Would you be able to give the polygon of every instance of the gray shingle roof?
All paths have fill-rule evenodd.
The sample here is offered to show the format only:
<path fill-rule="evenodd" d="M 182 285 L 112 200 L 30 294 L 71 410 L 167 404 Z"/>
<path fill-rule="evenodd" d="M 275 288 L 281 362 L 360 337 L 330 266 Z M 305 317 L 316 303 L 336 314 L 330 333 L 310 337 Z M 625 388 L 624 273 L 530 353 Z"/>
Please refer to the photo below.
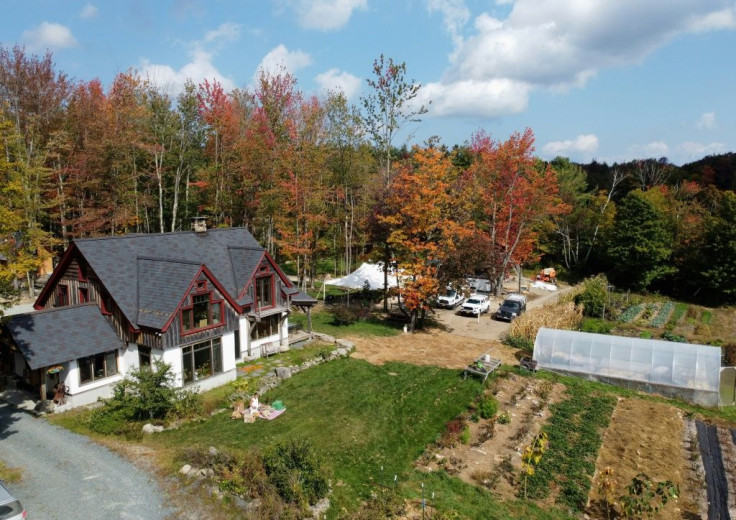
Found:
<path fill-rule="evenodd" d="M 146 258 L 138 258 L 138 316 L 137 325 L 161 329 L 177 309 L 188 288 L 201 268 L 199 264 L 195 263 Z"/>
<path fill-rule="evenodd" d="M 16 344 L 23 354 L 31 369 L 43 368 L 87 356 L 120 348 L 124 346 L 114 330 L 95 303 L 90 303 L 79 306 L 56 308 L 48 310 L 9 316 L 5 324 Z"/>
<path fill-rule="evenodd" d="M 245 267 L 233 261 L 233 257 L 242 256 L 247 263 L 264 250 L 246 229 L 242 228 L 211 229 L 202 235 L 191 231 L 160 234 L 138 234 L 113 237 L 76 240 L 75 244 L 117 304 L 131 323 L 138 323 L 139 315 L 138 309 L 139 297 L 136 281 L 139 265 L 138 258 L 155 258 L 189 263 L 204 264 L 234 299 L 242 287 L 243 279 L 251 273 L 245 273 Z M 152 305 L 150 310 L 158 312 L 169 305 L 148 294 L 145 303 Z M 152 313 L 146 312 L 141 315 L 147 323 L 157 322 Z M 144 266 L 144 272 L 155 269 L 153 265 Z M 189 271 L 183 268 L 179 275 L 188 275 Z M 177 305 L 184 292 L 174 298 Z"/>

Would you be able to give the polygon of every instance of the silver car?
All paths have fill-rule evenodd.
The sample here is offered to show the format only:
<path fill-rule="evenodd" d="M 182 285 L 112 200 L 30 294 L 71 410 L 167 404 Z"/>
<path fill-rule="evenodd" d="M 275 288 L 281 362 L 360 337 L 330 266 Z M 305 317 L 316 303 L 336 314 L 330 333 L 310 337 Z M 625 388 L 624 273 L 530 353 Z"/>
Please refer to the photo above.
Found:
<path fill-rule="evenodd" d="M 0 480 L 0 520 L 20 520 L 27 519 L 27 513 L 20 502 L 14 497 L 11 494 Z"/>

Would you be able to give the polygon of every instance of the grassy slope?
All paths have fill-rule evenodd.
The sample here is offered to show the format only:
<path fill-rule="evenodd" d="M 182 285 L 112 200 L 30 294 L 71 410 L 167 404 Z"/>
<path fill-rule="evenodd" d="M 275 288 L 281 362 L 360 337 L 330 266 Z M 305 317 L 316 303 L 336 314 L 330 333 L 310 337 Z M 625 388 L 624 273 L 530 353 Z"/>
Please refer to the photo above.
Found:
<path fill-rule="evenodd" d="M 486 492 L 452 478 L 421 474 L 413 469 L 413 463 L 428 444 L 434 441 L 446 422 L 464 411 L 481 389 L 479 381 L 461 379 L 457 371 L 395 363 L 379 367 L 359 360 L 344 359 L 319 366 L 297 375 L 263 397 L 263 402 L 281 399 L 288 411 L 276 420 L 247 424 L 229 419 L 229 414 L 223 413 L 199 423 L 193 423 L 157 436 L 150 441 L 174 452 L 192 447 L 204 450 L 212 444 L 219 449 L 234 452 L 255 446 L 265 450 L 279 441 L 296 437 L 307 437 L 323 456 L 333 475 L 332 518 L 344 517 L 344 510 L 352 511 L 371 493 L 373 482 L 390 481 L 398 474 L 399 492 L 412 498 L 420 488 L 419 480 L 427 482 L 442 508 L 455 510 L 468 518 L 525 518 L 547 520 L 566 518 L 562 513 L 545 511 L 525 503 L 502 504 Z M 495 516 L 484 516 L 489 509 L 496 511 Z"/>

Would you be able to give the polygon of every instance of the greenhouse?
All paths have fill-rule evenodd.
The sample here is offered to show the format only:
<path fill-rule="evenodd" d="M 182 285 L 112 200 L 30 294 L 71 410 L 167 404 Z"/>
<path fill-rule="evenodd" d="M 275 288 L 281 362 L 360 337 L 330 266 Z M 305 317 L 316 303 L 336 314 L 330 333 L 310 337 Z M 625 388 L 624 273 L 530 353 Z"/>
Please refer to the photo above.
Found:
<path fill-rule="evenodd" d="M 700 405 L 715 406 L 720 405 L 719 394 L 721 363 L 721 349 L 711 346 L 580 332 L 575 331 L 541 328 L 536 337 L 533 356 L 538 368 L 575 375 L 589 379 L 673 397 L 678 397 Z"/>

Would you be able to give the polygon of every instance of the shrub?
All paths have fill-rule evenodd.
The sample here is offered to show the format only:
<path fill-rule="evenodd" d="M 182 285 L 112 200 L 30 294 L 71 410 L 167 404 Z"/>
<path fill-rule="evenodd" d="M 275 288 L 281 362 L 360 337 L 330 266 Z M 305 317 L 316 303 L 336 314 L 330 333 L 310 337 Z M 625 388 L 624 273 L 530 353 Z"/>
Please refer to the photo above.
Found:
<path fill-rule="evenodd" d="M 530 351 L 534 349 L 534 341 L 535 340 L 520 336 L 516 336 L 506 335 L 503 340 L 505 344 L 513 348 Z"/>
<path fill-rule="evenodd" d="M 466 426 L 461 433 L 459 437 L 459 441 L 463 444 L 468 444 L 470 440 L 471 434 L 470 427 Z"/>
<path fill-rule="evenodd" d="M 327 495 L 329 489 L 328 476 L 322 462 L 317 456 L 310 442 L 305 439 L 293 439 L 293 440 L 278 444 L 264 456 L 264 466 L 270 480 L 275 486 L 279 494 L 285 501 L 302 506 L 307 504 L 311 505 Z"/>
<path fill-rule="evenodd" d="M 497 418 L 497 422 L 500 424 L 509 424 L 511 421 L 511 416 L 509 412 L 508 411 L 504 411 L 499 414 Z"/>
<path fill-rule="evenodd" d="M 652 337 L 652 332 L 647 330 L 645 330 L 640 332 L 639 337 L 643 339 L 651 339 Z"/>
<path fill-rule="evenodd" d="M 496 399 L 491 395 L 484 395 L 481 400 L 478 408 L 480 417 L 484 419 L 489 419 L 495 416 L 498 411 L 498 403 Z"/>
<path fill-rule="evenodd" d="M 597 318 L 585 318 L 582 322 L 581 327 L 581 331 L 586 332 L 602 334 L 609 334 L 613 328 L 613 324 L 605 320 Z"/>
<path fill-rule="evenodd" d="M 184 416 L 198 413 L 201 409 L 201 396 L 190 389 L 179 389 L 174 387 L 174 377 L 170 365 L 156 359 L 151 367 L 143 367 L 130 371 L 125 378 L 114 386 L 112 397 L 103 401 L 103 407 L 96 409 L 89 417 L 89 428 L 101 434 L 117 434 L 129 432 L 137 426 L 127 424 L 132 421 L 151 420 L 163 421 L 170 415 Z"/>
<path fill-rule="evenodd" d="M 340 326 L 349 325 L 354 323 L 358 321 L 358 314 L 353 310 L 348 307 L 338 305 L 329 310 L 332 316 L 332 324 L 336 326 Z"/>
<path fill-rule="evenodd" d="M 736 366 L 736 343 L 728 343 L 722 347 L 723 355 L 725 366 Z"/>
<path fill-rule="evenodd" d="M 583 306 L 583 315 L 589 317 L 603 317 L 608 300 L 607 279 L 602 274 L 595 277 L 586 279 L 583 283 L 582 291 L 575 296 L 574 300 L 575 304 Z"/>
<path fill-rule="evenodd" d="M 687 339 L 684 336 L 676 334 L 670 331 L 665 331 L 662 335 L 662 339 L 669 341 L 676 342 L 687 343 Z"/>

